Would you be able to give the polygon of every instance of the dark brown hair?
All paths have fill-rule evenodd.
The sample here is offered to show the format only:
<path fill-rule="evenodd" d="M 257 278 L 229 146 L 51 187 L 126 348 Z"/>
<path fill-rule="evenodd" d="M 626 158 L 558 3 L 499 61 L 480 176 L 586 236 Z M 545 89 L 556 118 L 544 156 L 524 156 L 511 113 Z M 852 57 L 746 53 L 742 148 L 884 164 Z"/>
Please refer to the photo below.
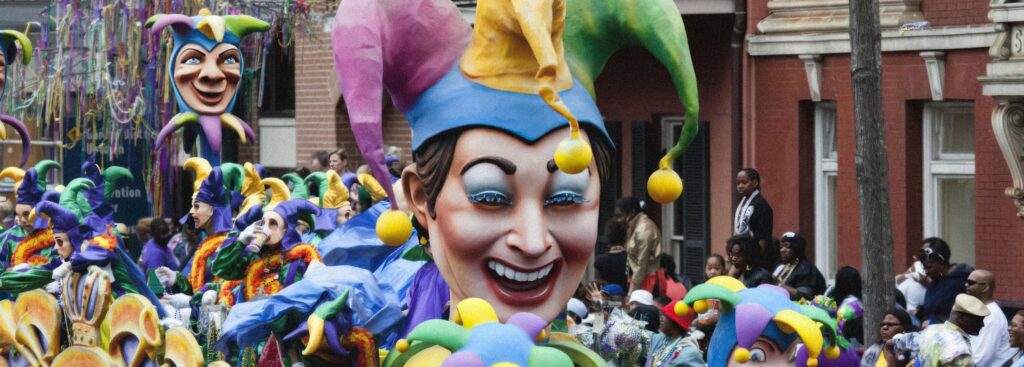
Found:
<path fill-rule="evenodd" d="M 431 216 L 436 218 L 435 203 L 442 189 L 450 169 L 456 146 L 463 129 L 446 132 L 428 140 L 420 148 L 415 151 L 414 158 L 416 165 L 416 172 L 422 182 L 423 189 L 428 199 L 428 209 Z M 604 134 L 589 126 L 582 125 L 588 134 L 598 172 L 599 178 L 603 182 L 609 173 L 610 156 L 612 148 L 604 138 Z"/>

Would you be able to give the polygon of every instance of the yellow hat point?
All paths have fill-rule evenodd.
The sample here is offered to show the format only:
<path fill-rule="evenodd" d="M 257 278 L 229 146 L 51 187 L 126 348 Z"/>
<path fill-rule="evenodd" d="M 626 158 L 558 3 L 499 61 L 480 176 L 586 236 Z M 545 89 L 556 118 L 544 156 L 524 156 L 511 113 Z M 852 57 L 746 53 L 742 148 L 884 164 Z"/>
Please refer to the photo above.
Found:
<path fill-rule="evenodd" d="M 582 137 L 577 135 L 561 141 L 558 145 L 554 156 L 554 160 L 558 168 L 562 171 L 568 174 L 577 174 L 588 168 L 593 158 L 593 153 L 591 147 Z"/>
<path fill-rule="evenodd" d="M 542 342 L 546 339 L 547 339 L 547 334 L 545 330 L 541 330 L 536 339 L 535 340 L 535 344 L 538 344 Z"/>
<path fill-rule="evenodd" d="M 747 348 L 737 347 L 733 354 L 733 358 L 737 363 L 744 364 L 750 361 L 751 355 L 750 351 Z"/>
<path fill-rule="evenodd" d="M 709 307 L 708 303 L 704 300 L 699 300 L 695 302 L 694 303 L 693 308 L 699 315 L 708 311 Z"/>
<path fill-rule="evenodd" d="M 818 360 L 815 358 L 811 358 L 809 356 L 806 362 L 806 366 L 811 367 L 817 367 L 818 363 Z"/>
<path fill-rule="evenodd" d="M 839 347 L 835 345 L 833 345 L 825 350 L 825 355 L 827 359 L 832 360 L 839 358 L 841 351 Z"/>
<path fill-rule="evenodd" d="M 405 353 L 409 348 L 409 342 L 405 339 L 402 339 L 398 340 L 395 346 L 396 350 L 397 350 L 402 353 Z"/>
<path fill-rule="evenodd" d="M 379 217 L 376 223 L 376 232 L 378 236 L 386 245 L 393 246 L 399 246 L 405 243 L 412 234 L 412 224 L 406 213 L 396 210 L 388 210 Z"/>
<path fill-rule="evenodd" d="M 672 202 L 679 198 L 683 190 L 683 183 L 679 175 L 673 170 L 669 168 L 661 168 L 652 173 L 649 178 L 647 184 L 647 189 L 649 194 L 653 200 L 659 203 L 664 204 Z"/>
<path fill-rule="evenodd" d="M 683 317 L 689 314 L 691 310 L 688 304 L 684 302 L 680 301 L 674 305 L 674 311 L 677 316 L 682 317 Z"/>

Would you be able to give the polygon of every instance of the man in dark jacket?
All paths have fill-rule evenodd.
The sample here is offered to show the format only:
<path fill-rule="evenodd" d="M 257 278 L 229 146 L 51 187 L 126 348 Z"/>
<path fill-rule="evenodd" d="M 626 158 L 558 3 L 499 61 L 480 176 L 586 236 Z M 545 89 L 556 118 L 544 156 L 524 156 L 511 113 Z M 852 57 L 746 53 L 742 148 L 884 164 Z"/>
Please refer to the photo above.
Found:
<path fill-rule="evenodd" d="M 932 241 L 929 246 L 923 249 L 922 263 L 926 273 L 931 281 L 927 288 L 924 303 L 920 306 L 917 316 L 923 321 L 927 321 L 929 325 L 941 324 L 946 321 L 953 307 L 957 295 L 966 292 L 966 281 L 973 268 L 964 264 L 951 265 L 950 260 L 950 247 L 943 241 Z"/>

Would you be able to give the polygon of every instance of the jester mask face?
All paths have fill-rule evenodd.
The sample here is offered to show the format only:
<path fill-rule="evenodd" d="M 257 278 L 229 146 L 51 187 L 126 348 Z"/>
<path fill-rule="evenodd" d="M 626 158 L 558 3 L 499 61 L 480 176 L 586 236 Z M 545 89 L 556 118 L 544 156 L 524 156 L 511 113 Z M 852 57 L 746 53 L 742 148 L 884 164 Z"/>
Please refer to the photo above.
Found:
<path fill-rule="evenodd" d="M 228 112 L 229 107 L 235 96 L 241 76 L 241 56 L 238 47 L 225 43 L 219 44 L 210 51 L 200 44 L 192 43 L 183 46 L 179 51 L 174 61 L 174 72 L 173 77 L 176 88 L 183 102 L 193 110 L 203 115 L 218 115 Z"/>

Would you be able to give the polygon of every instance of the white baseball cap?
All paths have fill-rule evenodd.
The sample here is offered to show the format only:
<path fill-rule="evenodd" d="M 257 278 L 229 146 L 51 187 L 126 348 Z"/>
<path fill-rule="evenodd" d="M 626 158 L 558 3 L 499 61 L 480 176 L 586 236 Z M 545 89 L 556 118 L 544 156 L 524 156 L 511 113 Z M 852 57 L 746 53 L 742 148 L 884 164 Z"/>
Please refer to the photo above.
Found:
<path fill-rule="evenodd" d="M 575 314 L 581 318 L 586 318 L 588 314 L 587 308 L 583 302 L 575 298 L 571 298 L 568 302 L 566 310 Z"/>
<path fill-rule="evenodd" d="M 653 294 L 648 291 L 640 289 L 642 290 L 636 290 L 632 292 L 628 303 L 636 302 L 641 304 L 650 306 L 653 305 Z"/>

